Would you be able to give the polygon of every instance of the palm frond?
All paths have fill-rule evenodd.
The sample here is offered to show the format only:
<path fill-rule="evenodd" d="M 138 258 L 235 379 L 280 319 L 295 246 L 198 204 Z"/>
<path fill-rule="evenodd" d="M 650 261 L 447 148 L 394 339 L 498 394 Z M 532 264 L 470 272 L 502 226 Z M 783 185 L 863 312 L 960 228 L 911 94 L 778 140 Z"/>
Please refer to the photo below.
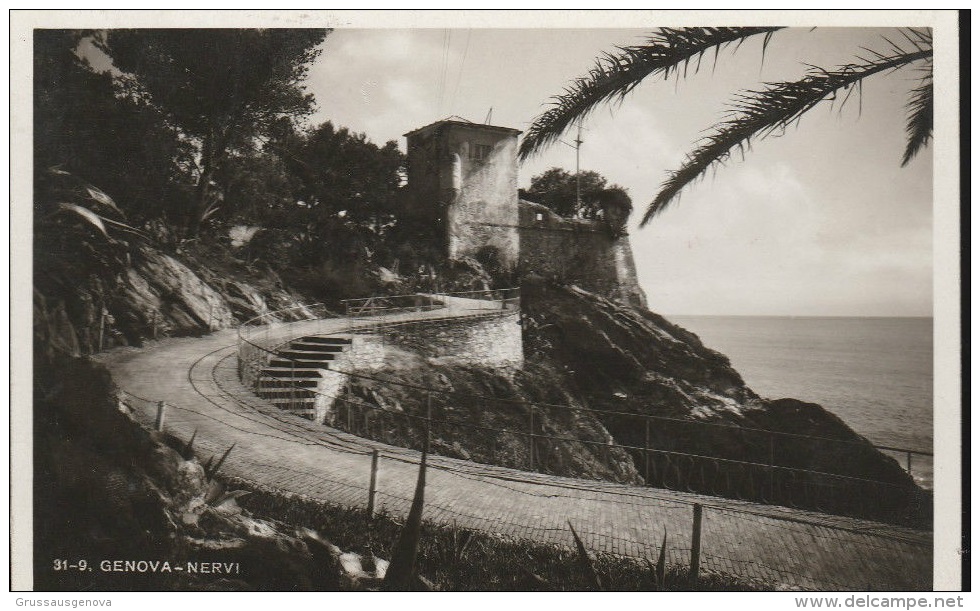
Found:
<path fill-rule="evenodd" d="M 667 587 L 667 527 L 664 525 L 664 539 L 660 546 L 660 556 L 657 557 L 657 567 L 654 573 L 654 578 L 657 583 L 657 587 L 662 590 Z"/>
<path fill-rule="evenodd" d="M 89 198 L 95 202 L 110 209 L 125 219 L 125 216 L 112 199 L 111 197 L 101 190 L 91 185 L 85 185 L 84 188 Z"/>
<path fill-rule="evenodd" d="M 907 165 L 917 154 L 923 148 L 927 145 L 932 136 L 933 126 L 933 94 L 932 73 L 931 69 L 922 80 L 919 86 L 912 90 L 910 99 L 907 105 L 907 121 L 906 126 L 907 144 L 902 161 L 902 166 Z"/>
<path fill-rule="evenodd" d="M 61 202 L 58 206 L 59 211 L 68 211 L 77 215 L 100 231 L 107 239 L 111 239 L 100 216 L 88 209 L 73 203 Z"/>
<path fill-rule="evenodd" d="M 665 79 L 674 73 L 686 75 L 691 62 L 695 59 L 694 72 L 699 69 L 704 54 L 714 49 L 716 62 L 719 50 L 733 43 L 740 44 L 747 38 L 765 33 L 764 47 L 773 33 L 781 27 L 727 27 L 721 28 L 705 27 L 676 29 L 664 28 L 655 33 L 643 45 L 619 47 L 617 53 L 608 53 L 599 58 L 587 75 L 579 78 L 566 87 L 565 92 L 554 97 L 552 107 L 539 116 L 527 130 L 520 146 L 520 159 L 525 159 L 546 146 L 555 142 L 578 120 L 586 116 L 599 105 L 607 101 L 621 100 L 649 75 L 662 75 Z"/>
<path fill-rule="evenodd" d="M 209 480 L 214 479 L 230 453 L 237 443 L 233 443 L 223 454 L 216 464 L 211 468 L 211 459 L 204 467 L 205 476 Z"/>
<path fill-rule="evenodd" d="M 605 589 L 601 579 L 583 542 L 575 530 L 570 521 L 567 522 L 572 533 L 578 554 L 579 562 L 591 585 L 597 591 L 604 591 Z"/>
<path fill-rule="evenodd" d="M 886 55 L 874 52 L 871 59 L 858 58 L 860 63 L 847 64 L 830 72 L 812 65 L 805 76 L 798 81 L 771 83 L 761 90 L 744 92 L 738 96 L 728 118 L 719 123 L 694 151 L 689 153 L 681 168 L 671 173 L 648 208 L 641 222 L 642 227 L 679 196 L 681 190 L 704 174 L 708 169 L 729 159 L 735 148 L 743 152 L 753 139 L 764 138 L 776 132 L 782 132 L 822 101 L 835 99 L 837 92 L 859 85 L 864 79 L 879 73 L 896 70 L 912 63 L 932 59 L 932 47 Z"/>
<path fill-rule="evenodd" d="M 409 590 L 413 588 L 417 575 L 417 563 L 421 533 L 421 528 L 426 480 L 427 457 L 429 448 L 428 438 L 426 438 L 421 456 L 415 493 L 406 521 L 393 550 L 391 560 L 384 581 L 385 588 L 389 590 Z"/>

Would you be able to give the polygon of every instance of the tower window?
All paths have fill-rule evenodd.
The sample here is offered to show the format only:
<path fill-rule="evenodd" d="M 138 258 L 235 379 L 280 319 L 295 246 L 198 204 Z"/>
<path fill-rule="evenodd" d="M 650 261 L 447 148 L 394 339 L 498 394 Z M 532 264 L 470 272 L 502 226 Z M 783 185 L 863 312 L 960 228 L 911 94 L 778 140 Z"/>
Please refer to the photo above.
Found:
<path fill-rule="evenodd" d="M 469 148 L 469 156 L 470 160 L 479 161 L 484 161 L 490 157 L 493 149 L 491 145 L 477 144 L 473 143 Z"/>

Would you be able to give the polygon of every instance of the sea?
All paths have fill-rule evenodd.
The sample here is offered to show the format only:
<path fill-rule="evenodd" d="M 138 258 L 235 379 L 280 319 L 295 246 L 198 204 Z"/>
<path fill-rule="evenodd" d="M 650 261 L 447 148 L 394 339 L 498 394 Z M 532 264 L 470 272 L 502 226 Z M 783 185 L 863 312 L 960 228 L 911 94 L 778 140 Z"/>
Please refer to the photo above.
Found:
<path fill-rule="evenodd" d="M 748 386 L 761 396 L 774 399 L 788 397 L 819 404 L 845 421 L 851 428 L 877 445 L 933 452 L 933 318 L 694 316 L 667 316 L 669 320 L 697 334 L 706 346 L 727 355 Z M 932 457 L 912 455 L 912 473 L 919 485 L 931 489 L 933 484 Z M 903 466 L 907 463 L 905 453 L 885 452 L 895 456 Z"/>

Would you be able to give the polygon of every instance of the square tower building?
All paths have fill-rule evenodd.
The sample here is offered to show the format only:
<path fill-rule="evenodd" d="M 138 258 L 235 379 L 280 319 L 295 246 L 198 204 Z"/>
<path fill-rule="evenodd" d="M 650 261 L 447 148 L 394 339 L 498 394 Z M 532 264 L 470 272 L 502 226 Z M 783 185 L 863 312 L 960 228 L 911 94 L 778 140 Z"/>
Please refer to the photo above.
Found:
<path fill-rule="evenodd" d="M 410 203 L 415 215 L 438 228 L 449 258 L 473 257 L 484 263 L 492 257 L 503 269 L 513 269 L 519 261 L 519 226 L 517 138 L 521 130 L 448 119 L 428 125 L 405 134 L 407 141 L 408 185 L 411 194 Z"/>

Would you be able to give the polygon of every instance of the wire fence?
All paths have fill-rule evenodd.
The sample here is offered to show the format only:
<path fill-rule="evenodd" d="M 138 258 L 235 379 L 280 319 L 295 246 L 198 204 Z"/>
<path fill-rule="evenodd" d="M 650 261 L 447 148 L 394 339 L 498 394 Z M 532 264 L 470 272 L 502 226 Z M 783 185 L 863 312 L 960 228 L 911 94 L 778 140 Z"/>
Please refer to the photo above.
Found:
<path fill-rule="evenodd" d="M 590 550 L 632 558 L 640 562 L 655 561 L 664 540 L 667 563 L 696 575 L 717 574 L 731 576 L 764 588 L 810 590 L 910 590 L 931 588 L 932 547 L 931 533 L 775 506 L 761 507 L 745 501 L 775 500 L 774 491 L 792 489 L 796 468 L 743 460 L 746 472 L 728 469 L 728 479 L 751 478 L 752 486 L 720 483 L 707 466 L 727 464 L 723 458 L 673 452 L 653 443 L 617 444 L 600 435 L 580 439 L 554 433 L 556 422 L 601 415 L 594 410 L 471 396 L 416 386 L 415 401 L 395 410 L 373 405 L 351 393 L 350 379 L 391 385 L 385 378 L 340 371 L 349 384 L 334 400 L 330 416 L 333 429 L 287 415 L 249 392 L 277 351 L 297 337 L 350 331 L 380 322 L 400 324 L 420 314 L 435 320 L 463 316 L 467 305 L 475 316 L 514 314 L 517 302 L 486 298 L 487 305 L 448 302 L 455 296 L 426 296 L 424 302 L 387 303 L 372 310 L 356 307 L 354 320 L 314 319 L 285 321 L 286 316 L 264 317 L 240 328 L 238 352 L 220 363 L 192 370 L 188 375 L 206 403 L 180 406 L 122 392 L 121 401 L 137 421 L 186 441 L 193 436 L 199 457 L 219 456 L 236 443 L 223 469 L 224 476 L 254 487 L 296 495 L 337 506 L 375 509 L 403 519 L 411 504 L 420 448 L 425 440 L 450 442 L 467 427 L 485 444 L 470 448 L 472 461 L 430 456 L 424 519 L 434 523 L 571 548 L 575 545 L 567 523 L 572 524 Z M 711 494 L 734 488 L 759 494 L 742 494 L 744 501 L 565 477 L 586 452 L 611 470 L 604 478 L 623 481 L 638 477 L 678 489 Z M 483 412 L 511 412 L 513 427 L 503 428 L 461 418 L 463 401 L 476 402 Z M 655 440 L 672 426 L 694 426 L 668 418 L 644 417 L 633 428 Z M 763 430 L 756 433 L 778 444 L 800 442 L 795 437 Z M 637 418 L 637 414 L 608 414 L 612 417 Z M 723 430 L 728 425 L 700 424 Z"/>
<path fill-rule="evenodd" d="M 239 374 L 243 383 L 258 393 L 264 384 L 286 399 L 285 406 L 352 434 L 389 444 L 421 449 L 428 430 L 437 452 L 485 463 L 557 475 L 591 474 L 621 482 L 643 483 L 656 487 L 902 523 L 922 523 L 930 518 L 931 497 L 908 478 L 898 478 L 898 463 L 890 471 L 877 449 L 905 454 L 905 467 L 911 475 L 912 459 L 931 460 L 930 452 L 874 445 L 863 439 L 839 439 L 790 433 L 725 423 L 531 402 L 423 387 L 356 371 L 356 358 L 329 364 L 330 375 L 343 377 L 338 388 L 336 377 L 327 393 L 308 377 L 297 377 L 297 369 L 311 366 L 279 350 L 298 337 L 338 331 L 337 319 L 240 327 Z M 401 325 L 423 325 L 450 319 L 518 314 L 520 297 L 517 289 L 446 294 L 418 294 L 345 301 L 347 333 L 381 336 Z M 415 393 L 402 396 L 397 410 L 378 405 L 351 392 L 354 384 L 409 388 Z M 467 444 L 460 452 L 458 440 L 465 437 Z M 275 357 L 278 371 L 267 368 Z M 604 431 L 588 426 L 598 422 Z"/>
<path fill-rule="evenodd" d="M 911 590 L 931 588 L 931 539 L 924 533 L 853 520 L 787 510 L 784 516 L 749 504 L 608 483 L 549 477 L 430 456 L 424 518 L 432 523 L 572 549 L 571 522 L 589 550 L 632 558 L 643 563 L 656 560 L 663 542 L 668 566 L 686 568 L 693 576 L 724 575 L 764 588 L 798 590 Z M 236 446 L 221 471 L 224 478 L 250 487 L 289 494 L 336 506 L 360 509 L 371 507 L 403 520 L 411 504 L 419 455 L 400 448 L 379 446 L 293 418 L 264 418 L 249 404 L 243 406 L 233 395 L 234 372 L 223 378 L 217 366 L 211 370 L 211 408 L 180 406 L 121 392 L 120 401 L 136 421 L 186 442 L 193 436 L 195 452 L 202 458 L 222 455 L 233 442 Z M 380 448 L 380 460 L 370 460 Z"/>

